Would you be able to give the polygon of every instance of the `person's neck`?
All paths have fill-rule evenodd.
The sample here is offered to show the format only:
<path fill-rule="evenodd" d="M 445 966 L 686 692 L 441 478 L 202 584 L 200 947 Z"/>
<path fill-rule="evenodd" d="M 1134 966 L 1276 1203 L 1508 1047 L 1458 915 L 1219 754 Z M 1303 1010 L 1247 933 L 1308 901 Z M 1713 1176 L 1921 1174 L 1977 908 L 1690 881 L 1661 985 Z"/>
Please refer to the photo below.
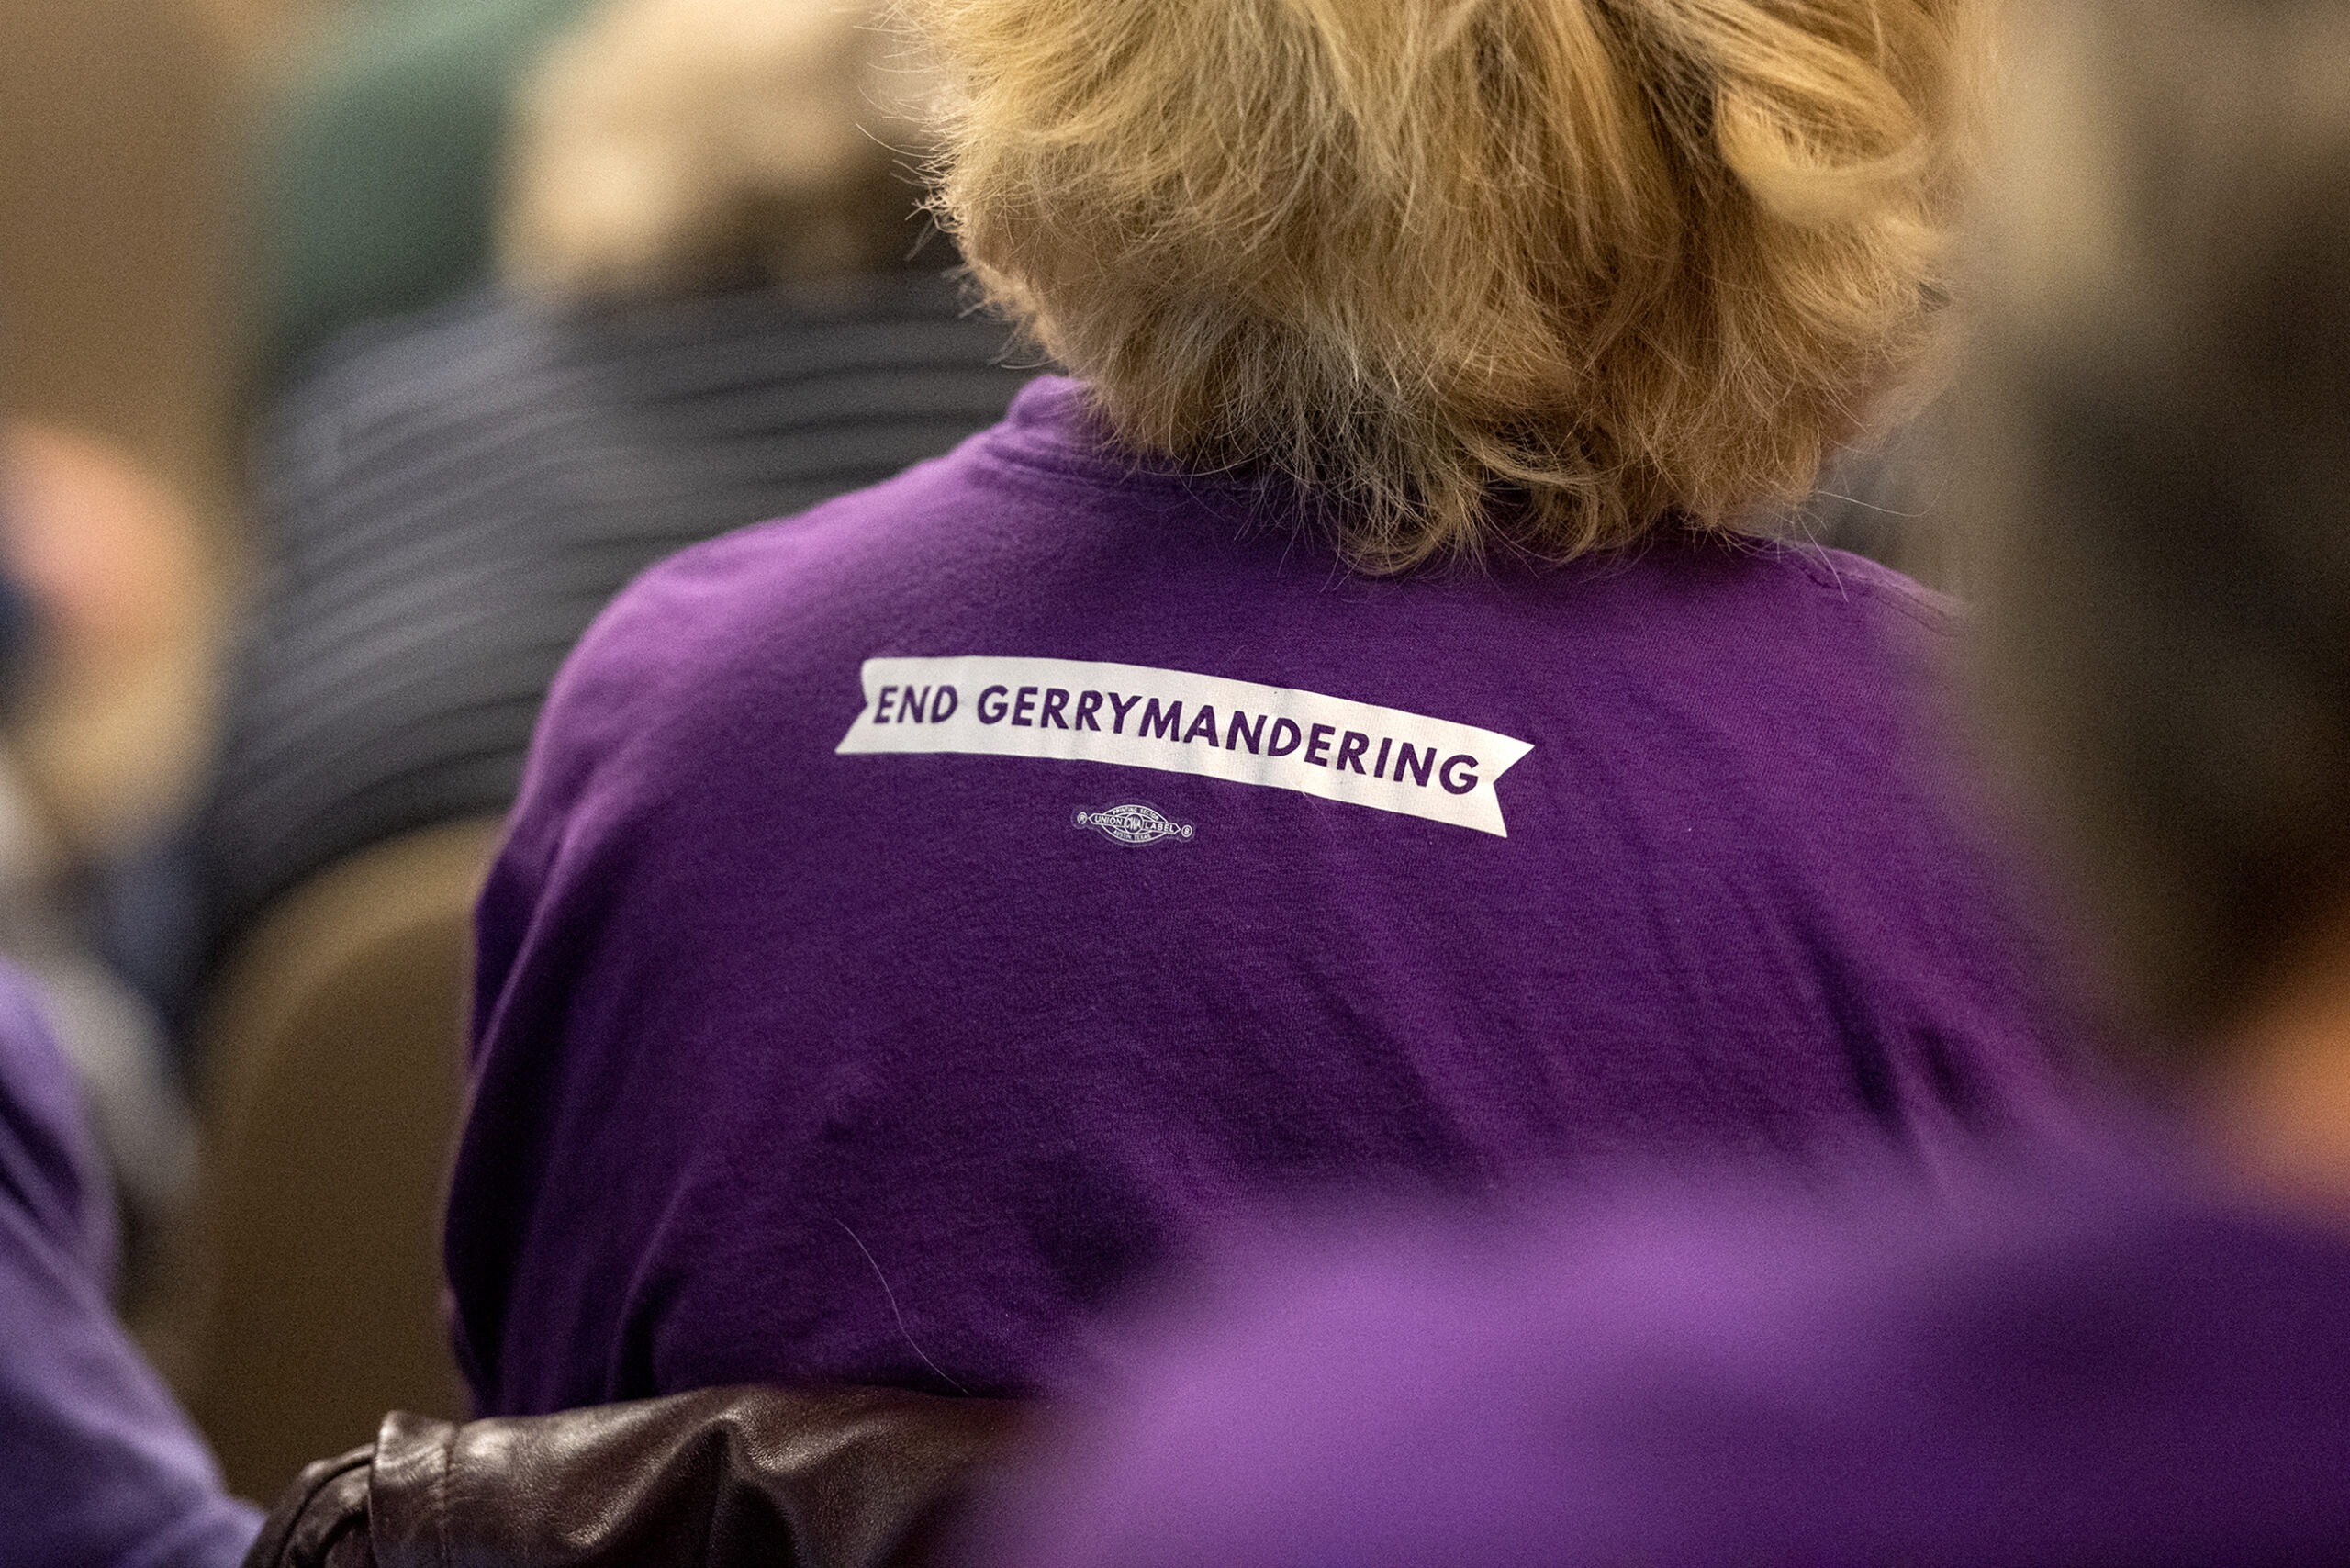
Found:
<path fill-rule="evenodd" d="M 2260 1192 L 2301 1208 L 2317 1208 L 2350 1224 L 2350 916 L 2324 923 L 2324 940 L 2311 942 L 2282 982 L 2269 990 L 2245 1025 L 2236 1030 L 2210 1081 L 2212 1119 L 2222 1159 Z"/>

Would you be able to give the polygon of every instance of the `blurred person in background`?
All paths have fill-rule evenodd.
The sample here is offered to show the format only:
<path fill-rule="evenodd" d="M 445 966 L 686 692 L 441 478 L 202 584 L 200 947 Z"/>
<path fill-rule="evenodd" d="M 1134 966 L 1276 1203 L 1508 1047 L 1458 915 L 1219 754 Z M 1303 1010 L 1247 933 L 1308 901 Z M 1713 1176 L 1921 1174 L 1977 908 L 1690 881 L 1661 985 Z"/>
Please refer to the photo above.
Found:
<path fill-rule="evenodd" d="M 26 726 L 76 702 L 143 684 L 141 666 L 172 660 L 170 644 L 188 636 L 190 561 L 197 530 L 183 499 L 109 441 L 39 422 L 17 420 L 0 431 L 0 583 L 6 583 L 6 648 L 0 648 L 0 692 L 11 730 L 0 745 L 0 949 L 40 993 L 84 1099 L 110 1175 L 99 1190 L 119 1204 L 126 1279 L 106 1278 L 102 1288 L 137 1296 L 185 1215 L 194 1180 L 195 1136 L 183 1082 L 161 1018 L 100 956 L 85 903 L 92 846 L 76 841 L 56 799 L 33 779 L 23 757 Z M 119 769 L 149 749 L 176 750 L 142 732 L 156 715 L 136 699 L 106 709 L 106 733 L 83 738 L 80 753 Z M 139 779 L 112 791 L 144 798 Z"/>
<path fill-rule="evenodd" d="M 108 1305 L 116 1271 L 114 1193 L 82 1119 L 82 1094 L 26 978 L 0 964 L 0 1560 L 21 1568 L 135 1563 L 154 1568 L 224 1568 L 241 1560 L 261 1522 L 258 1511 L 227 1497 L 206 1446 L 129 1339 Z"/>
<path fill-rule="evenodd" d="M 2060 0 L 2020 39 L 1995 269 L 1966 398 L 1968 525 L 1986 531 L 1991 564 L 1982 682 L 2014 767 L 2044 801 L 2043 829 L 2097 926 L 2110 987 L 2175 1134 L 2165 1158 L 1980 1171 L 1937 1214 L 1862 1169 L 1835 1203 L 1771 1185 L 1563 1204 L 1511 1226 L 1414 1229 L 1245 1253 L 1158 1338 L 1125 1350 L 1121 1380 L 1022 1504 L 998 1561 L 1025 1568 L 1554 1563 L 2311 1564 L 2350 1561 L 2350 7 L 2329 0 Z"/>
<path fill-rule="evenodd" d="M 262 66 L 254 138 L 256 396 L 263 402 L 315 351 L 353 328 L 421 309 L 479 287 L 495 275 L 498 210 L 519 87 L 548 49 L 597 8 L 594 0 L 280 0 L 268 16 L 241 15 L 244 50 Z"/>
<path fill-rule="evenodd" d="M 15 416 L 0 424 L 0 709 L 9 726 L 0 745 L 0 1562 L 34 1568 L 95 1563 L 220 1568 L 240 1560 L 260 1522 L 258 1511 L 225 1496 L 210 1453 L 117 1318 L 113 1303 L 151 1282 L 146 1271 L 184 1216 L 195 1163 L 192 1122 L 157 1018 L 94 954 L 74 886 L 75 853 L 60 805 L 33 783 L 22 757 L 29 700 L 37 722 L 72 700 L 132 688 L 185 632 L 195 529 L 184 500 L 110 440 Z M 99 707 L 116 734 L 84 739 L 81 755 L 137 758 L 143 713 L 137 702 Z M 134 778 L 108 791 L 116 801 L 143 793 Z"/>
<path fill-rule="evenodd" d="M 0 779 L 0 948 L 37 974 L 0 962 L 0 1562 L 33 1568 L 89 1563 L 226 1564 L 245 1554 L 260 1515 L 224 1495 L 210 1455 L 115 1316 L 119 1240 L 136 1241 L 185 1196 L 189 1130 L 151 1016 L 89 957 L 76 905 L 73 832 L 141 833 L 172 790 L 179 733 L 205 723 L 202 703 L 158 715 L 188 652 L 204 644 L 187 623 L 207 607 L 208 563 L 187 498 L 114 439 L 17 420 L 0 436 L 0 656 L 15 706 Z M 670 1551 L 685 1562 L 845 1562 L 868 1547 L 899 1562 L 1002 1417 L 967 1403 L 934 1418 L 915 1395 L 851 1391 L 799 1396 L 752 1392 L 656 1410 L 593 1411 L 495 1432 L 409 1417 L 288 1504 L 299 1511 L 263 1548 L 299 1562 L 314 1549 L 345 1566 L 369 1562 L 367 1529 L 428 1530 L 441 1546 L 487 1536 L 504 1562 L 638 1561 L 645 1550 Z M 26 728 L 54 727 L 37 784 L 17 778 L 15 749 Z M 292 1230 L 270 1237 L 273 1247 L 339 1258 L 319 1236 Z M 46 324 L 63 334 L 69 310 L 52 299 Z M 696 1500 L 726 1517 L 694 1517 Z M 674 1527 L 675 1546 L 648 1544 Z"/>
<path fill-rule="evenodd" d="M 640 569 L 685 544 L 885 478 L 998 419 L 1025 375 L 1002 366 L 1003 330 L 964 316 L 947 268 L 953 248 L 925 239 L 909 163 L 926 144 L 918 76 L 901 66 L 869 7 L 777 0 L 617 0 L 590 10 L 520 77 L 497 216 L 506 281 L 464 291 L 431 310 L 385 314 L 323 344 L 289 371 L 261 420 L 254 474 L 263 562 L 209 799 L 196 829 L 207 952 L 216 958 L 273 899 L 336 859 L 408 831 L 503 812 L 513 798 L 532 724 L 554 671 L 597 611 Z"/>
<path fill-rule="evenodd" d="M 481 1409 L 524 1412 L 744 1380 L 848 1379 L 955 1394 L 1027 1388 L 1103 1300 L 1188 1234 L 1272 1193 L 1337 1183 L 1474 1194 L 1621 1159 L 1760 1150 L 1801 1165 L 1884 1148 L 1917 1181 L 1958 1149 L 2065 1120 L 2055 1016 L 1997 858 L 1982 850 L 1930 712 L 1951 631 L 1946 605 L 1865 561 L 1751 539 L 1751 510 L 1792 498 L 1935 330 L 1930 296 L 1960 186 L 1981 16 L 1962 0 L 1813 6 L 1166 4 L 944 0 L 919 7 L 949 90 L 941 207 L 985 291 L 1077 377 L 1032 383 L 1002 425 L 886 485 L 682 554 L 644 576 L 602 617 L 558 679 L 479 919 L 473 1089 L 445 1231 L 460 1348 Z"/>
<path fill-rule="evenodd" d="M 138 879 L 149 846 L 185 812 L 213 722 L 218 405 L 213 383 L 220 326 L 214 241 L 223 221 L 214 118 L 219 106 L 199 41 L 179 0 L 99 0 L 66 6 L 17 0 L 0 8 L 0 357 L 7 416 L 0 433 L 0 571 L 16 588 L 15 644 L 0 704 L 0 950 L 34 975 L 84 1093 L 123 1203 L 124 1289 L 135 1296 L 188 1193 L 190 1141 L 178 1070 L 140 974 L 119 965 L 118 887 Z"/>

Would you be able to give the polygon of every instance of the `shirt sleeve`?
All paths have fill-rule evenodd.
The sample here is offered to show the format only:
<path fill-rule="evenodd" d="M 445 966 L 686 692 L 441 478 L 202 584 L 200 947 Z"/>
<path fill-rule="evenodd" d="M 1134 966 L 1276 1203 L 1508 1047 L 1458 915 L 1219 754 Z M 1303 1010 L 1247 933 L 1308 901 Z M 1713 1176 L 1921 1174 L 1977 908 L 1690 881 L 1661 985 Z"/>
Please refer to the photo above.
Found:
<path fill-rule="evenodd" d="M 225 1495 L 210 1453 L 114 1317 L 105 1289 L 114 1249 L 107 1192 L 83 1126 L 71 1077 L 24 980 L 0 969 L 0 1562 L 25 1568 L 104 1563 L 125 1568 L 225 1568 L 239 1562 L 258 1529 L 259 1513 Z"/>

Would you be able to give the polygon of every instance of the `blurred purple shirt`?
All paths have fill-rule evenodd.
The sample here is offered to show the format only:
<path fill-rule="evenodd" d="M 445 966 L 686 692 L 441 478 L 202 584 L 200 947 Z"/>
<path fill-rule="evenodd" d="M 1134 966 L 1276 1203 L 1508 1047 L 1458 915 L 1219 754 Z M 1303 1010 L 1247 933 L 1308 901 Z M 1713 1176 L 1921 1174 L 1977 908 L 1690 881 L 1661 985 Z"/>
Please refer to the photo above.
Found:
<path fill-rule="evenodd" d="M 1434 1227 L 1227 1259 L 1218 1288 L 1133 1347 L 1112 1383 L 1003 1511 L 985 1560 L 1010 1568 L 1565 1568 L 1578 1564 L 1964 1568 L 2244 1568 L 2350 1562 L 2350 1236 L 2137 1182 L 2020 1182 L 1942 1211 L 1897 1181 L 1841 1211 L 1782 1196 L 1661 1201 L 1599 1211 L 1574 1202 L 1512 1234 Z"/>
<path fill-rule="evenodd" d="M 1164 1251 L 1268 1193 L 1346 1183 L 1482 1193 L 1621 1157 L 1748 1150 L 1799 1161 L 1892 1146 L 1921 1159 L 2053 1115 L 2060 1100 L 2032 946 L 1946 783 L 1931 709 L 1953 631 L 1942 603 L 1886 570 L 1833 552 L 1664 537 L 1629 557 L 1374 580 L 1348 575 L 1266 487 L 1165 470 L 1103 444 L 1067 381 L 1024 391 L 1006 423 L 887 484 L 683 553 L 638 580 L 589 633 L 556 684 L 480 915 L 473 1092 L 445 1230 L 463 1350 L 485 1413 L 527 1413 L 739 1381 L 834 1379 L 998 1394 L 1029 1387 L 1095 1305 Z"/>
<path fill-rule="evenodd" d="M 70 1075 L 24 979 L 0 966 L 0 1562 L 14 1568 L 220 1568 L 239 1562 L 260 1527 L 260 1514 L 226 1495 L 208 1451 L 120 1327 L 106 1299 L 113 1261 L 112 1197 L 86 1133 Z"/>

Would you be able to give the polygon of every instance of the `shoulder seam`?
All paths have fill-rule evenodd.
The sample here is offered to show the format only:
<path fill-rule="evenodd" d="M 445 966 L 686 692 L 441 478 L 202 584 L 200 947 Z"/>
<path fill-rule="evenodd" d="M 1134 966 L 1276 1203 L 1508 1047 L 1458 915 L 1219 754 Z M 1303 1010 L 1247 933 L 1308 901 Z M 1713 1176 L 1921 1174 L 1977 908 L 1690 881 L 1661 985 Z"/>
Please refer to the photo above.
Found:
<path fill-rule="evenodd" d="M 1878 563 L 1868 562 L 1872 571 L 1895 576 L 1909 591 L 1887 585 L 1872 575 L 1841 576 L 1828 558 L 1829 547 L 1792 541 L 1774 541 L 1775 551 L 1818 588 L 1844 596 L 1858 593 L 1940 635 L 1956 635 L 1964 618 L 1964 607 L 1921 585 L 1911 584 Z"/>

